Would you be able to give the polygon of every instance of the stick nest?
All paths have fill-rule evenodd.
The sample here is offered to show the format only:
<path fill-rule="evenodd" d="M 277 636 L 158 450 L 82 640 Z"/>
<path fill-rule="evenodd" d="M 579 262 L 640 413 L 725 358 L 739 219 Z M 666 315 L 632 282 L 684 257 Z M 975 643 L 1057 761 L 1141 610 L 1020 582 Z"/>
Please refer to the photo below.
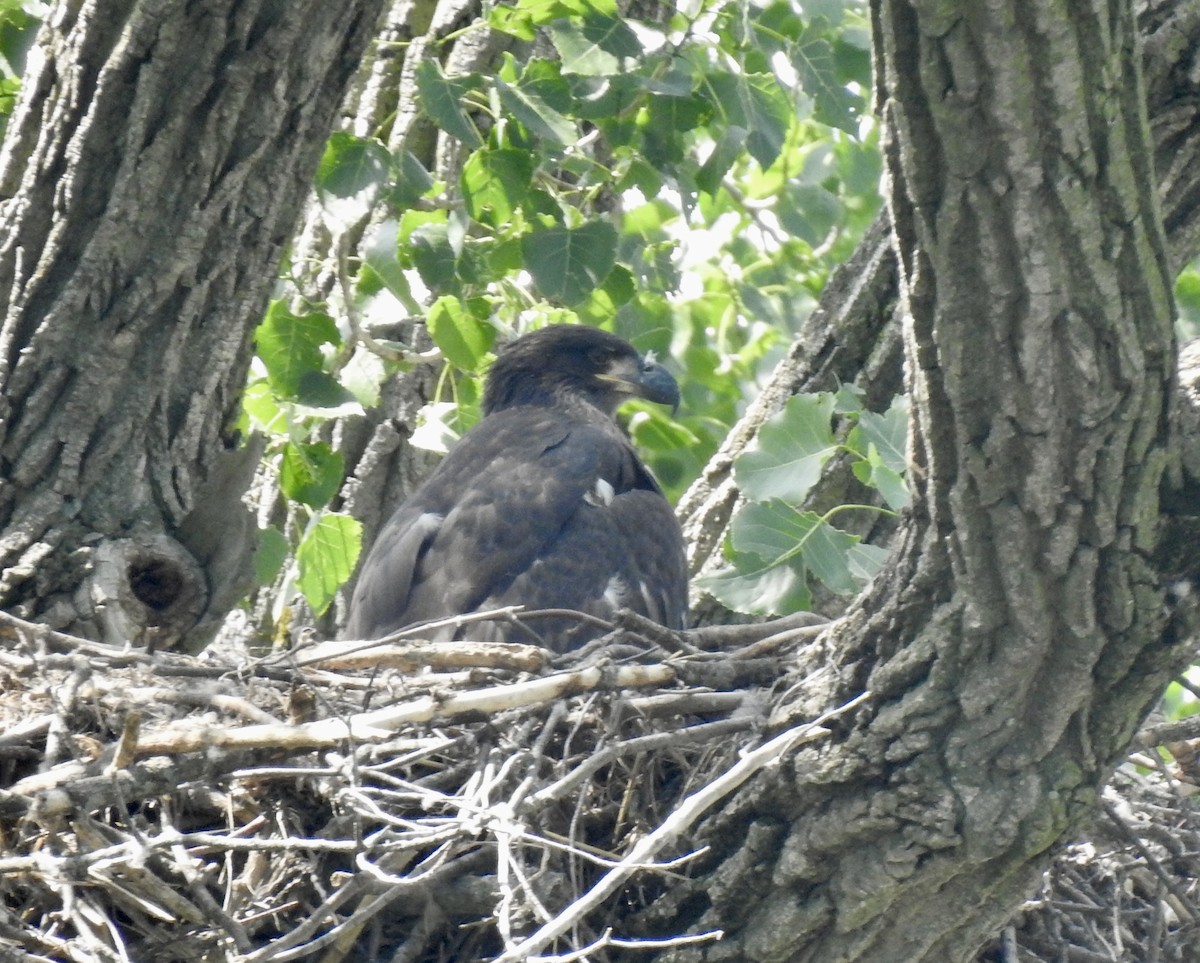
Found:
<path fill-rule="evenodd" d="M 780 624 L 668 633 L 633 617 L 603 643 L 560 657 L 533 646 L 430 645 L 403 640 L 353 651 L 339 642 L 256 659 L 126 651 L 62 636 L 6 616 L 0 632 L 0 963 L 10 960 L 97 961 L 437 961 L 628 958 L 634 951 L 715 939 L 713 932 L 660 936 L 639 928 L 640 913 L 688 870 L 687 831 L 714 802 L 800 742 L 823 738 L 827 716 L 775 736 L 763 716 L 782 665 L 822 629 L 811 616 Z M 1043 888 L 980 960 L 1195 960 L 1200 831 L 1176 773 L 1127 769 L 1113 785 L 1097 831 L 1058 858 Z"/>

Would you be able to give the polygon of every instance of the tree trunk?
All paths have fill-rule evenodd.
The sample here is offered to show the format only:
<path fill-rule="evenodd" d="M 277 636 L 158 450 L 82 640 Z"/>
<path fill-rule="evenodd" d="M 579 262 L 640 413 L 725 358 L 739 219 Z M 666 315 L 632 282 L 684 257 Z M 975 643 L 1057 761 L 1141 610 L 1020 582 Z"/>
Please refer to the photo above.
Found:
<path fill-rule="evenodd" d="M 382 0 L 332 4 L 234 0 L 200 5 L 127 0 L 61 4 L 28 73 L 23 108 L 8 130 L 0 174 L 4 202 L 0 248 L 0 448 L 5 482 L 0 494 L 0 604 L 19 613 L 94 636 L 171 642 L 188 633 L 199 642 L 245 591 L 254 527 L 237 502 L 258 460 L 254 448 L 240 447 L 234 429 L 254 331 L 344 90 L 374 30 Z"/>
<path fill-rule="evenodd" d="M 813 659 L 791 698 L 798 713 L 865 690 L 871 698 L 833 745 L 801 751 L 730 802 L 704 825 L 692 845 L 712 847 L 697 881 L 674 890 L 651 916 L 691 930 L 725 929 L 722 943 L 671 951 L 669 960 L 966 960 L 1032 888 L 1055 844 L 1095 808 L 1097 791 L 1176 664 L 1188 655 L 1164 630 L 1162 595 L 1148 557 L 1154 552 L 1174 361 L 1170 268 L 1157 207 L 1135 23 L 1126 4 L 1077 4 L 1068 23 L 1054 4 L 973 4 L 954 11 L 910 0 L 879 0 L 873 6 L 880 101 L 888 127 L 887 170 L 903 301 L 906 374 L 913 403 L 914 502 L 892 562 Z"/>
<path fill-rule="evenodd" d="M 867 378 L 882 397 L 892 391 L 902 347 L 914 403 L 915 499 L 890 568 L 786 681 L 771 724 L 777 731 L 865 691 L 869 700 L 831 728 L 833 738 L 790 755 L 727 797 L 686 844 L 705 853 L 630 927 L 669 935 L 720 927 L 724 941 L 665 951 L 677 960 L 965 960 L 1029 891 L 1055 845 L 1094 808 L 1097 789 L 1183 651 L 1165 618 L 1153 558 L 1173 370 L 1169 268 L 1197 250 L 1195 85 L 1190 70 L 1200 19 L 1186 4 L 1143 4 L 1147 81 L 1139 80 L 1135 25 L 1126 4 L 1076 3 L 1069 23 L 1050 2 L 962 4 L 950 15 L 923 1 L 875 0 L 880 100 L 894 132 L 888 155 L 895 240 L 881 222 L 835 284 L 755 418 L 818 377 Z M 64 6 L 7 141 L 0 181 L 6 200 L 0 245 L 3 309 L 0 396 L 2 605 L 57 625 L 96 633 L 128 590 L 147 610 L 107 629 L 124 642 L 130 623 L 158 625 L 167 640 L 221 615 L 235 597 L 245 552 L 244 523 L 231 509 L 254 457 L 226 447 L 254 325 L 346 82 L 372 31 L 381 0 L 339 4 L 145 4 Z M 718 543 L 737 493 L 723 472 L 760 423 L 748 421 L 706 477 L 711 491 L 690 510 L 702 558 Z M 375 458 L 384 432 L 355 442 Z M 905 326 L 892 324 L 903 291 Z M 1167 240 L 1152 198 L 1162 196 Z"/>
<path fill-rule="evenodd" d="M 881 410 L 899 388 L 902 356 L 895 254 L 886 209 L 863 239 L 853 257 L 838 268 L 822 294 L 819 307 L 810 315 L 787 355 L 708 465 L 680 502 L 678 511 L 687 533 L 692 572 L 711 565 L 740 497 L 732 473 L 733 462 L 755 437 L 759 427 L 797 392 L 835 390 L 840 383 L 854 382 L 867 389 L 870 410 Z M 1200 75 L 1191 68 L 1200 37 L 1200 14 L 1189 5 L 1157 0 L 1135 4 L 1141 43 L 1146 106 L 1152 133 L 1159 199 L 1170 260 L 1177 269 L 1200 254 Z"/>

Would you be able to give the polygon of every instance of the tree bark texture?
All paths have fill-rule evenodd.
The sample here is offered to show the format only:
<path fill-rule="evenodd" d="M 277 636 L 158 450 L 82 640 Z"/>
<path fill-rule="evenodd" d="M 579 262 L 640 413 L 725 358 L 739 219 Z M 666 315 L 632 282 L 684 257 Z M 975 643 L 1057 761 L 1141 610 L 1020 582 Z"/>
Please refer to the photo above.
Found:
<path fill-rule="evenodd" d="M 942 5 L 916 0 L 877 0 L 873 5 L 879 96 L 888 129 L 887 166 L 903 305 L 906 374 L 913 404 L 914 502 L 890 565 L 815 655 L 790 697 L 802 717 L 821 700 L 870 692 L 871 702 L 829 748 L 804 750 L 710 817 L 692 845 L 712 847 L 697 882 L 675 889 L 646 917 L 645 924 L 725 929 L 724 942 L 667 952 L 671 960 L 940 961 L 968 959 L 1032 888 L 1055 845 L 1092 810 L 1099 787 L 1185 650 L 1163 632 L 1162 597 L 1152 565 L 1174 364 L 1170 266 L 1160 222 L 1134 20 L 1127 3 L 1074 3 L 1068 19 L 1054 3 Z"/>
<path fill-rule="evenodd" d="M 226 0 L 196 5 L 170 0 L 77 0 L 57 6 L 29 68 L 21 106 L 9 129 L 0 168 L 0 456 L 4 473 L 0 495 L 0 604 L 53 625 L 103 636 L 95 609 L 118 604 L 106 588 L 99 599 L 85 584 L 97 543 L 110 543 L 127 579 L 121 600 L 140 610 L 131 621 L 154 625 L 166 641 L 220 618 L 244 591 L 253 527 L 239 503 L 258 453 L 238 446 L 231 429 L 249 363 L 251 339 L 348 81 L 373 35 L 383 0 L 338 3 Z"/>
<path fill-rule="evenodd" d="M 760 425 L 799 391 L 835 390 L 839 383 L 855 382 L 868 389 L 867 402 L 873 411 L 885 406 L 901 381 L 901 352 L 896 265 L 887 211 L 883 211 L 852 257 L 834 273 L 818 304 L 771 379 L 681 501 L 678 511 L 687 533 L 692 572 L 712 564 L 740 496 L 732 476 L 732 463 L 754 438 Z M 1146 105 L 1152 132 L 1159 199 L 1170 260 L 1177 269 L 1200 254 L 1200 11 L 1192 5 L 1163 0 L 1135 3 L 1141 47 Z"/>

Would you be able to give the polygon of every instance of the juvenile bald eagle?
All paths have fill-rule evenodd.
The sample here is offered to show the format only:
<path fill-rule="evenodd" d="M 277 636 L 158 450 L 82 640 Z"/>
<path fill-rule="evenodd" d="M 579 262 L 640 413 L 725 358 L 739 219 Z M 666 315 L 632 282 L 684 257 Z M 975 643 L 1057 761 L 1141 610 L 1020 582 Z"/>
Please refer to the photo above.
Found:
<path fill-rule="evenodd" d="M 675 407 L 680 399 L 678 385 L 662 366 L 640 356 L 625 340 L 593 328 L 563 325 L 546 328 L 517 339 L 499 354 L 489 373 L 482 406 L 484 418 L 461 439 L 428 480 L 398 510 L 381 531 L 365 561 L 352 600 L 345 636 L 352 639 L 372 639 L 423 621 L 518 604 L 528 609 L 571 609 L 610 619 L 618 608 L 627 607 L 671 628 L 684 627 L 687 603 L 686 569 L 681 528 L 656 482 L 613 418 L 620 403 L 635 396 Z M 521 622 L 495 621 L 434 634 L 440 641 L 465 636 L 476 640 L 540 642 L 563 652 L 601 634 L 599 627 L 575 619 L 546 617 Z"/>

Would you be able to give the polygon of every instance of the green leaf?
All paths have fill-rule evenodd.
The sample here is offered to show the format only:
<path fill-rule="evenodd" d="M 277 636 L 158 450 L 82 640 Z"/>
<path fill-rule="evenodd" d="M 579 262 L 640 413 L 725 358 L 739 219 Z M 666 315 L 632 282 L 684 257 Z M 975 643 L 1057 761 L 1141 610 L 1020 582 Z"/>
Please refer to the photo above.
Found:
<path fill-rule="evenodd" d="M 862 483 L 879 491 L 890 508 L 897 511 L 907 506 L 910 497 L 904 477 L 907 470 L 908 399 L 902 395 L 896 397 L 886 413 L 880 414 L 867 411 L 857 411 L 858 423 L 847 437 L 847 446 L 861 457 L 852 467 L 856 476 Z"/>
<path fill-rule="evenodd" d="M 496 228 L 501 228 L 510 222 L 515 211 L 528 197 L 534 166 L 532 152 L 505 148 L 494 150 L 481 149 L 473 153 L 464 165 L 461 177 L 461 186 L 468 213 L 476 220 Z"/>
<path fill-rule="evenodd" d="M 349 413 L 359 413 L 359 407 L 353 394 L 328 373 L 320 370 L 308 370 L 301 374 L 297 388 L 292 400 L 311 408 L 334 409 L 349 404 L 354 406 Z"/>
<path fill-rule="evenodd" d="M 777 615 L 811 609 L 812 601 L 803 573 L 787 565 L 769 566 L 757 563 L 751 556 L 735 559 L 730 569 L 714 575 L 693 579 L 695 586 L 710 594 L 728 609 L 754 615 Z"/>
<path fill-rule="evenodd" d="M 537 31 L 534 21 L 527 12 L 515 7 L 492 5 L 487 12 L 487 20 L 488 26 L 497 31 L 508 34 L 528 43 L 534 41 L 537 36 Z"/>
<path fill-rule="evenodd" d="M 899 511 L 909 504 L 910 496 L 904 476 L 888 466 L 874 443 L 869 443 L 867 454 L 851 466 L 856 477 L 864 484 L 878 491 L 892 510 Z"/>
<path fill-rule="evenodd" d="M 840 23 L 843 17 L 846 0 L 804 0 L 803 9 L 806 16 L 813 19 L 820 17 L 827 21 L 832 27 Z"/>
<path fill-rule="evenodd" d="M 362 546 L 362 524 L 348 515 L 337 513 L 324 513 L 309 526 L 297 550 L 296 559 L 299 571 L 298 586 L 317 617 L 324 613 L 340 588 L 350 576 L 357 562 Z"/>
<path fill-rule="evenodd" d="M 859 416 L 858 429 L 866 440 L 876 446 L 884 464 L 897 473 L 904 473 L 908 468 L 907 449 L 909 418 L 909 406 L 907 396 L 899 395 L 894 399 L 887 412 L 880 414 L 864 410 Z"/>
<path fill-rule="evenodd" d="M 777 497 L 796 504 L 802 502 L 818 479 L 826 461 L 837 449 L 830 422 L 834 406 L 834 395 L 827 393 L 794 395 L 782 410 L 765 422 L 753 443 L 734 463 L 734 476 L 739 487 L 747 497 L 760 501 Z"/>
<path fill-rule="evenodd" d="M 254 559 L 256 584 L 263 587 L 271 585 L 279 575 L 287 558 L 289 548 L 286 536 L 275 526 L 269 526 L 259 531 L 259 542 Z"/>
<path fill-rule="evenodd" d="M 644 140 L 643 149 L 646 159 L 660 168 L 676 167 L 676 177 L 683 172 L 676 165 L 681 165 L 692 142 L 689 132 L 699 128 L 708 117 L 711 105 L 700 97 L 653 97 L 640 120 L 641 133 Z"/>
<path fill-rule="evenodd" d="M 816 519 L 810 532 L 805 535 L 802 546 L 801 556 L 807 568 L 831 590 L 840 594 L 849 595 L 857 593 L 862 586 L 850 566 L 850 552 L 860 545 L 858 537 L 840 530 L 821 520 L 811 513 L 801 513 Z"/>
<path fill-rule="evenodd" d="M 461 286 L 457 275 L 458 259 L 449 240 L 448 226 L 443 223 L 429 223 L 422 225 L 412 232 L 409 242 L 408 253 L 423 282 L 432 292 L 457 291 Z"/>
<path fill-rule="evenodd" d="M 422 61 L 417 69 L 417 88 L 422 108 L 428 117 L 440 128 L 472 148 L 480 146 L 482 142 L 479 133 L 460 105 L 461 98 L 472 89 L 470 84 L 459 78 L 450 79 L 445 75 L 439 62 L 431 57 Z"/>
<path fill-rule="evenodd" d="M 321 344 L 340 345 L 341 339 L 333 319 L 326 314 L 315 312 L 299 315 L 292 314 L 284 301 L 280 299 L 272 303 L 256 332 L 257 353 L 267 369 L 269 382 L 278 397 L 297 401 L 305 378 L 315 374 L 322 374 L 323 358 Z"/>
<path fill-rule="evenodd" d="M 890 554 L 888 549 L 866 543 L 861 541 L 850 549 L 848 556 L 848 564 L 853 575 L 864 585 L 880 571 Z"/>
<path fill-rule="evenodd" d="M 722 180 L 735 162 L 741 155 L 748 132 L 743 128 L 736 126 L 730 126 L 723 131 L 712 151 L 696 175 L 696 183 L 699 188 L 711 194 L 716 194 L 722 185 Z M 777 207 L 777 215 L 782 219 L 782 213 Z"/>
<path fill-rule="evenodd" d="M 533 232 L 522 239 L 522 252 L 526 267 L 543 296 L 567 305 L 578 303 L 604 280 L 615 263 L 617 232 L 608 221 L 596 221 L 578 228 L 554 227 Z"/>
<path fill-rule="evenodd" d="M 642 46 L 633 30 L 618 16 L 607 17 L 590 10 L 579 22 L 565 19 L 555 20 L 549 24 L 550 37 L 561 58 L 563 73 L 590 76 L 616 75 L 634 69 L 637 60 L 643 52 Z"/>
<path fill-rule="evenodd" d="M 628 139 L 623 136 L 631 127 L 617 120 L 632 110 L 634 106 L 645 98 L 644 86 L 636 75 L 631 74 L 603 77 L 594 77 L 575 74 L 564 77 L 571 100 L 571 105 L 568 112 L 574 118 L 594 121 L 603 126 L 609 141 L 614 147 L 626 144 Z"/>
<path fill-rule="evenodd" d="M 610 324 L 616 317 L 619 308 L 629 302 L 636 292 L 636 284 L 631 273 L 624 265 L 616 264 L 601 284 L 573 308 L 582 322 L 595 326 L 604 326 Z"/>
<path fill-rule="evenodd" d="M 330 138 L 317 170 L 316 185 L 319 190 L 338 198 L 353 198 L 368 189 L 376 187 L 386 179 L 390 163 L 390 155 L 385 147 L 376 141 L 358 137 L 344 132 L 335 132 Z"/>
<path fill-rule="evenodd" d="M 842 213 L 842 207 L 837 198 L 822 186 L 815 184 L 800 184 L 790 183 L 785 186 L 781 202 L 775 208 L 780 223 L 789 234 L 804 241 L 812 247 L 818 247 L 826 240 L 831 230 L 839 223 Z"/>
<path fill-rule="evenodd" d="M 397 222 L 390 219 L 377 225 L 375 229 L 360 245 L 359 252 L 365 263 L 358 279 L 361 292 L 371 274 L 401 303 L 411 308 L 416 308 L 408 278 L 397 256 Z"/>
<path fill-rule="evenodd" d="M 770 167 L 780 154 L 789 128 L 793 120 L 793 108 L 772 76 L 767 74 L 739 74 L 721 73 L 708 77 L 709 90 L 724 114 L 727 124 L 747 130 L 746 147 L 763 169 Z"/>
<path fill-rule="evenodd" d="M 339 373 L 340 382 L 353 396 L 363 408 L 376 407 L 380 402 L 382 385 L 390 376 L 389 367 L 377 353 L 360 344 L 356 347 L 351 356 Z"/>
<path fill-rule="evenodd" d="M 849 566 L 849 552 L 861 539 L 835 528 L 814 512 L 800 511 L 777 499 L 764 502 L 752 502 L 744 506 L 735 516 L 731 526 L 731 543 L 736 551 L 755 555 L 770 564 L 796 564 L 797 559 L 832 590 L 844 594 L 856 593 L 861 586 Z"/>
<path fill-rule="evenodd" d="M 345 469 L 343 456 L 324 442 L 311 443 L 291 442 L 284 449 L 282 460 L 280 480 L 281 489 L 286 497 L 314 508 L 324 507 L 336 493 L 343 479 Z"/>
<path fill-rule="evenodd" d="M 36 39 L 42 20 L 24 9 L 25 5 L 21 0 L 8 0 L 0 5 L 0 74 L 6 81 L 12 81 L 12 89 L 19 89 L 19 79 L 24 73 L 28 53 Z"/>
<path fill-rule="evenodd" d="M 847 382 L 840 385 L 835 394 L 835 402 L 834 413 L 842 415 L 853 415 L 856 419 L 864 407 L 865 390 L 852 382 Z"/>
<path fill-rule="evenodd" d="M 258 429 L 268 434 L 282 435 L 287 433 L 288 427 L 287 418 L 268 382 L 259 381 L 248 386 L 243 395 L 243 407 Z"/>
<path fill-rule="evenodd" d="M 820 122 L 853 133 L 857 133 L 857 117 L 861 110 L 862 99 L 850 91 L 839 81 L 833 47 L 828 38 L 823 24 L 818 21 L 809 24 L 797 40 L 790 59 L 800 78 L 802 88 L 814 101 L 814 118 Z"/>
<path fill-rule="evenodd" d="M 1180 273 L 1175 285 L 1175 297 L 1181 320 L 1190 337 L 1200 336 L 1200 263 L 1194 262 Z"/>
<path fill-rule="evenodd" d="M 401 150 L 394 160 L 393 169 L 394 186 L 389 196 L 396 208 L 404 208 L 413 204 L 427 193 L 434 186 L 434 179 L 418 158 L 410 150 Z"/>
<path fill-rule="evenodd" d="M 444 295 L 434 303 L 427 316 L 427 326 L 430 336 L 448 361 L 462 370 L 472 372 L 477 371 L 483 359 L 491 349 L 494 342 L 496 331 L 495 327 L 465 308 L 459 299 Z"/>
<path fill-rule="evenodd" d="M 517 120 L 534 136 L 558 148 L 564 147 L 577 139 L 577 130 L 574 123 L 552 107 L 534 90 L 510 85 L 497 76 L 493 79 L 499 94 L 503 109 Z"/>
<path fill-rule="evenodd" d="M 488 23 L 492 28 L 529 42 L 535 40 L 537 35 L 536 28 L 547 25 L 554 20 L 586 11 L 590 5 L 586 0 L 520 0 L 512 6 L 493 5 L 488 12 Z"/>

